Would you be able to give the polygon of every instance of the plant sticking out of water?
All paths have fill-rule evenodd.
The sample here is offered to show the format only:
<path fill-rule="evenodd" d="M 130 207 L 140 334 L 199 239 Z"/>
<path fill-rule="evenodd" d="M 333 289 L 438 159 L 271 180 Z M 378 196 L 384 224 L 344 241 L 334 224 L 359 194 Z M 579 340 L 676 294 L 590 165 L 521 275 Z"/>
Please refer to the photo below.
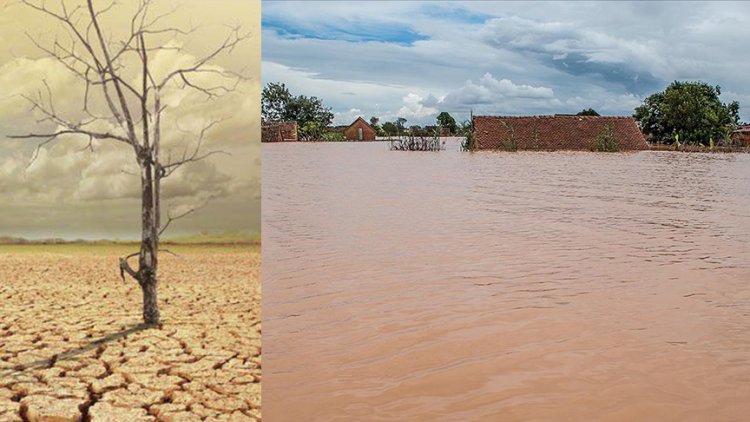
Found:
<path fill-rule="evenodd" d="M 596 137 L 596 151 L 601 152 L 617 152 L 620 150 L 619 143 L 614 135 L 614 130 L 613 125 L 607 124 L 600 134 Z"/>
<path fill-rule="evenodd" d="M 312 122 L 307 122 L 298 129 L 298 139 L 301 141 L 312 141 L 319 140 L 321 135 L 324 131 L 324 128 L 322 124 L 318 122 L 314 122 L 310 121 Z"/>
<path fill-rule="evenodd" d="M 390 139 L 390 150 L 409 151 L 439 151 L 445 149 L 445 142 L 440 140 L 438 129 L 434 131 L 432 137 L 415 136 L 411 130 L 408 130 L 405 135 L 394 139 Z"/>
<path fill-rule="evenodd" d="M 461 144 L 461 150 L 464 151 L 473 151 L 475 148 L 475 139 L 474 135 L 472 131 L 468 131 L 466 134 L 464 139 Z"/>
<path fill-rule="evenodd" d="M 514 152 L 518 151 L 518 145 L 517 138 L 515 134 L 513 126 L 504 121 L 501 120 L 501 122 L 508 132 L 509 136 L 509 141 L 500 144 L 500 148 L 504 149 L 505 151 Z"/>
<path fill-rule="evenodd" d="M 536 128 L 534 128 L 532 136 L 531 146 L 531 150 L 532 149 L 536 151 L 540 150 L 541 146 L 540 145 L 539 130 Z"/>
<path fill-rule="evenodd" d="M 320 137 L 320 141 L 327 142 L 343 142 L 347 141 L 347 140 L 346 136 L 342 133 L 337 131 L 330 131 L 323 133 Z"/>

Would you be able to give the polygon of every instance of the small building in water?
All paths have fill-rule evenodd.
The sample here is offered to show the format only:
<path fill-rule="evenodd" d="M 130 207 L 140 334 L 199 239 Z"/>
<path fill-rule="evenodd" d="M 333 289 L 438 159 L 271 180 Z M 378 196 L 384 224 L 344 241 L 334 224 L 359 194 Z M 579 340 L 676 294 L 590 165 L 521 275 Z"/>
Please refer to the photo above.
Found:
<path fill-rule="evenodd" d="M 750 146 L 750 124 L 745 124 L 740 126 L 740 127 L 733 131 L 732 136 L 732 140 L 739 143 L 743 146 Z"/>
<path fill-rule="evenodd" d="M 261 126 L 261 142 L 295 142 L 299 139 L 297 134 L 298 126 L 296 121 L 291 121 L 287 122 L 263 122 Z"/>
<path fill-rule="evenodd" d="M 347 140 L 356 141 L 375 141 L 377 132 L 374 128 L 361 117 L 359 117 L 350 125 L 342 128 L 339 130 L 343 133 Z"/>
<path fill-rule="evenodd" d="M 545 115 L 543 116 L 473 116 L 472 121 L 476 149 L 500 149 L 509 148 L 521 150 L 584 150 L 589 151 L 597 149 L 597 137 L 607 133 L 609 128 L 620 150 L 645 150 L 650 148 L 634 118 L 630 117 L 559 115 Z"/>

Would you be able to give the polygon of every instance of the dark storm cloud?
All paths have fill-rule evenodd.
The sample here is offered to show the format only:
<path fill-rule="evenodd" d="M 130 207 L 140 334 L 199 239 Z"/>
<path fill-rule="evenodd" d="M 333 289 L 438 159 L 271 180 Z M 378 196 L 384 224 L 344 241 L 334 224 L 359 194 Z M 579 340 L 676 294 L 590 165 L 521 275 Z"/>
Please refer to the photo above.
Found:
<path fill-rule="evenodd" d="M 662 88 L 666 81 L 655 77 L 648 72 L 634 69 L 622 64 L 606 63 L 591 61 L 583 53 L 570 53 L 562 57 L 548 57 L 542 61 L 554 68 L 574 76 L 587 77 L 603 85 L 607 85 L 616 88 L 620 87 L 631 93 L 647 96 L 651 93 Z"/>

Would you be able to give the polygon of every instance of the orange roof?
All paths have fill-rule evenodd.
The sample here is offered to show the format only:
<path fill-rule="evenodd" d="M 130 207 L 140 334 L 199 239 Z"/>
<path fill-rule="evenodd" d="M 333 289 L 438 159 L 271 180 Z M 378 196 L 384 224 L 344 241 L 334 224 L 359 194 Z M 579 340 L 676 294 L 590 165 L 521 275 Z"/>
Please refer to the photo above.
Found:
<path fill-rule="evenodd" d="M 361 117 L 357 117 L 350 125 L 346 126 L 346 129 L 350 128 L 360 120 L 368 127 L 374 131 L 375 131 L 370 124 Z"/>
<path fill-rule="evenodd" d="M 519 149 L 560 150 L 596 150 L 596 139 L 610 124 L 621 150 L 639 150 L 648 149 L 648 145 L 641 131 L 632 117 L 557 115 L 553 116 L 473 116 L 473 125 L 477 149 L 500 149 L 514 137 Z"/>

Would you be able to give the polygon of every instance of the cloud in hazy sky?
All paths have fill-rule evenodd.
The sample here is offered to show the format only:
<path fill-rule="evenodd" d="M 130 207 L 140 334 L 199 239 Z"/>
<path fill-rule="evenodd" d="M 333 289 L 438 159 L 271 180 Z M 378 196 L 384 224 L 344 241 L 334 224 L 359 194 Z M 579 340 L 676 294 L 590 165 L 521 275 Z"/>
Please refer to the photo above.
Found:
<path fill-rule="evenodd" d="M 418 123 L 432 122 L 438 111 L 450 111 L 462 120 L 472 110 L 476 113 L 528 114 L 569 113 L 592 107 L 605 114 L 628 115 L 647 95 L 664 89 L 672 80 L 700 80 L 721 86 L 723 101 L 740 100 L 742 120 L 750 120 L 750 90 L 745 82 L 750 63 L 743 41 L 750 36 L 750 3 L 737 2 L 722 3 L 588 2 L 574 3 L 506 2 L 355 2 L 263 2 L 263 82 L 283 81 L 294 93 L 319 96 L 336 112 L 336 123 L 349 123 L 355 109 L 364 117 L 374 115 L 386 120 L 401 116 Z"/>

